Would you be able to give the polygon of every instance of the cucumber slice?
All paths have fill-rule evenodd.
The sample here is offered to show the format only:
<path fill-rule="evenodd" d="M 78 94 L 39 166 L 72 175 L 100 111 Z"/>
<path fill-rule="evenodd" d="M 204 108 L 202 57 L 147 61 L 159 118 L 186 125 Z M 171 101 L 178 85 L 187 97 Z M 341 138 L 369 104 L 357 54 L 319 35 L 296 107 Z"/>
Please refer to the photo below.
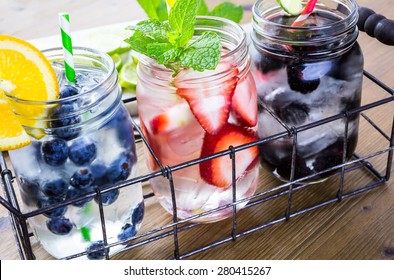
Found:
<path fill-rule="evenodd" d="M 286 13 L 296 16 L 296 15 L 300 15 L 303 9 L 302 2 L 302 0 L 276 0 L 278 3 Z"/>

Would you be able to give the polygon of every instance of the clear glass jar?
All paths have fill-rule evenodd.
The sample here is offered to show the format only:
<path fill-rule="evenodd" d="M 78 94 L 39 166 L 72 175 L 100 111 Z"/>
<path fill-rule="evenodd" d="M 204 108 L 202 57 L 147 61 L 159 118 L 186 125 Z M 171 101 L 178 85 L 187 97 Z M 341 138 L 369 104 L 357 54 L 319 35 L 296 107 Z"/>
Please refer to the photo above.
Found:
<path fill-rule="evenodd" d="M 129 114 L 121 100 L 121 89 L 117 82 L 117 74 L 112 59 L 107 55 L 92 49 L 74 48 L 74 55 L 77 84 L 71 86 L 64 77 L 63 51 L 59 48 L 43 51 L 44 55 L 50 60 L 56 72 L 61 90 L 61 99 L 45 102 L 34 102 L 8 97 L 26 130 L 32 137 L 32 144 L 17 150 L 8 151 L 15 172 L 25 210 L 29 211 L 54 206 L 82 196 L 89 196 L 28 219 L 35 235 L 47 252 L 57 258 L 62 258 L 89 250 L 99 248 L 104 242 L 99 206 L 101 200 L 103 205 L 106 236 L 108 244 L 125 240 L 134 235 L 140 226 L 144 210 L 142 191 L 140 184 L 119 189 L 107 187 L 137 175 L 137 158 L 135 146 L 133 127 Z M 105 257 L 105 250 L 100 250 L 81 257 L 91 259 L 100 259 Z M 111 255 L 124 246 L 120 245 L 110 248 Z M 101 199 L 95 193 L 96 187 L 101 190 Z"/>
<path fill-rule="evenodd" d="M 253 7 L 251 57 L 252 55 L 252 70 L 256 83 L 259 102 L 259 138 L 264 138 L 285 131 L 285 127 L 299 127 L 360 107 L 363 71 L 363 55 L 357 42 L 358 30 L 356 25 L 358 17 L 357 6 L 354 0 L 319 0 L 313 13 L 299 26 L 291 26 L 296 17 L 286 15 L 275 0 L 258 0 Z M 305 177 L 342 163 L 346 124 L 344 118 L 298 132 L 297 138 L 294 179 Z M 263 143 L 260 147 L 262 165 L 281 180 L 286 181 L 290 179 L 293 139 L 289 137 Z M 350 115 L 348 128 L 346 156 L 348 160 L 356 148 L 358 136 L 359 114 Z M 339 170 L 334 170 L 303 181 L 305 183 L 320 182 Z"/>
<path fill-rule="evenodd" d="M 154 152 L 163 166 L 172 166 L 203 157 L 229 148 L 230 145 L 236 146 L 257 140 L 256 128 L 257 120 L 257 99 L 254 81 L 250 73 L 250 58 L 248 52 L 245 33 L 240 26 L 228 20 L 211 17 L 197 17 L 195 29 L 195 39 L 207 30 L 217 33 L 221 38 L 223 54 L 216 69 L 199 72 L 183 68 L 174 79 L 172 71 L 144 56 L 139 57 L 137 93 L 138 109 L 142 130 Z M 172 173 L 174 184 L 178 219 L 183 219 L 232 203 L 231 158 L 228 155 L 183 168 Z M 258 148 L 254 147 L 237 153 L 236 162 L 237 169 L 236 174 L 237 183 L 236 199 L 247 198 L 255 192 L 258 174 Z M 166 211 L 173 213 L 172 198 L 168 179 L 158 176 L 150 181 L 156 196 Z M 232 206 L 192 221 L 211 222 L 231 216 Z M 147 166 L 151 172 L 161 170 L 150 153 L 146 148 Z M 221 111 L 222 104 L 230 104 L 227 109 Z M 216 121 L 220 117 L 223 125 L 217 125 Z M 237 205 L 238 210 L 244 206 L 247 202 Z"/>

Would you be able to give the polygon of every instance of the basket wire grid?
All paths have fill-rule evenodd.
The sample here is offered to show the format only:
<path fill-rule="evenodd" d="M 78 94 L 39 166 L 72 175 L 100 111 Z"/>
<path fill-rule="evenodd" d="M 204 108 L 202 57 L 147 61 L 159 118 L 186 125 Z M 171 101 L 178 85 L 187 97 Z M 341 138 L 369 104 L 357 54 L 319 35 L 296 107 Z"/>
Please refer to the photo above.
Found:
<path fill-rule="evenodd" d="M 66 200 L 60 203 L 29 212 L 22 212 L 14 186 L 16 182 L 11 170 L 7 166 L 4 155 L 0 153 L 0 167 L 1 175 L 0 184 L 4 195 L 0 197 L 0 205 L 8 211 L 14 237 L 20 259 L 35 259 L 30 238 L 34 237 L 33 233 L 29 230 L 28 219 L 44 213 L 88 198 L 97 197 L 98 201 L 101 222 L 103 246 L 65 257 L 71 259 L 101 250 L 105 250 L 105 258 L 109 259 L 109 249 L 114 246 L 125 245 L 125 240 L 109 244 L 107 239 L 105 221 L 105 210 L 101 198 L 102 193 L 108 192 L 116 189 L 131 187 L 137 183 L 147 183 L 150 179 L 158 177 L 166 177 L 171 191 L 173 217 L 172 222 L 162 226 L 150 229 L 126 240 L 127 245 L 122 251 L 127 251 L 172 235 L 173 241 L 173 259 L 183 259 L 244 236 L 325 206 L 366 192 L 381 186 L 390 179 L 394 148 L 394 115 L 391 125 L 391 134 L 387 134 L 371 119 L 364 112 L 387 104 L 393 108 L 394 104 L 394 90 L 365 70 L 364 76 L 375 84 L 389 96 L 340 114 L 338 114 L 306 125 L 295 127 L 287 127 L 273 112 L 269 112 L 284 128 L 284 132 L 250 143 L 238 146 L 230 146 L 227 150 L 173 166 L 163 166 L 136 123 L 134 122 L 138 141 L 143 143 L 159 166 L 161 170 L 130 179 L 103 189 L 98 187 L 92 192 L 76 198 Z M 344 139 L 347 139 L 349 118 L 357 113 L 387 141 L 387 147 L 363 156 L 353 153 L 351 160 L 346 161 L 347 141 L 343 141 L 343 154 L 342 163 L 305 177 L 295 179 L 297 134 L 303 131 L 341 119 L 345 121 Z M 232 203 L 198 214 L 182 220 L 177 220 L 177 201 L 172 173 L 176 171 L 218 157 L 230 157 L 232 164 Z M 236 168 L 235 156 L 237 152 L 251 147 L 282 138 L 290 138 L 293 142 L 290 181 L 256 193 L 248 198 L 237 200 L 236 195 L 237 185 L 235 172 Z M 180 243 L 178 234 L 191 229 L 200 225 L 193 220 L 228 208 L 232 209 L 232 220 L 231 233 L 224 232 L 221 239 L 199 247 L 184 253 L 180 253 Z M 298 191 L 312 186 L 301 182 L 315 176 L 334 171 L 339 180 L 335 196 L 302 208 L 293 210 L 293 194 Z M 245 230 L 240 230 L 237 225 L 238 219 L 237 205 L 248 202 L 243 209 L 254 207 L 274 200 L 280 197 L 286 197 L 286 204 L 284 214 L 276 218 L 262 221 L 259 225 L 251 227 Z M 344 190 L 346 175 L 360 169 L 372 174 L 373 181 L 349 191 Z M 383 173 L 379 172 L 369 160 L 382 155 L 387 156 Z M 150 191 L 143 196 L 146 201 L 155 195 Z M 136 102 L 135 98 L 124 100 L 125 103 Z"/>

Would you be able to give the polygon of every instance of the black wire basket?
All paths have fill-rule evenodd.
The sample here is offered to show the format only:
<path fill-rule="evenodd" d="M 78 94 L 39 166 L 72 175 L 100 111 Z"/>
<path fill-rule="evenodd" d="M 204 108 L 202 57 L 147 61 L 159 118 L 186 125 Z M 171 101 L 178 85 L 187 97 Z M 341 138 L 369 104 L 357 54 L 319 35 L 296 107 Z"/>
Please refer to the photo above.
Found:
<path fill-rule="evenodd" d="M 127 188 L 136 183 L 142 183 L 145 187 L 144 199 L 147 203 L 155 197 L 149 186 L 149 180 L 156 177 L 166 177 L 171 192 L 173 206 L 172 221 L 160 226 L 153 226 L 128 239 L 126 247 L 121 251 L 126 253 L 138 247 L 143 247 L 150 243 L 169 237 L 173 239 L 172 253 L 173 259 L 184 259 L 212 248 L 262 230 L 272 225 L 287 221 L 292 218 L 370 191 L 383 185 L 390 180 L 394 149 L 394 116 L 391 122 L 391 132 L 387 133 L 373 120 L 367 114 L 368 110 L 380 109 L 384 106 L 394 108 L 394 90 L 365 70 L 364 76 L 368 82 L 373 83 L 377 90 L 373 92 L 367 91 L 363 94 L 374 94 L 379 90 L 385 97 L 359 107 L 304 126 L 286 128 L 285 132 L 268 137 L 255 142 L 239 146 L 230 146 L 227 150 L 205 157 L 173 166 L 163 166 L 149 145 L 146 139 L 136 124 L 137 145 L 145 145 L 162 170 L 152 173 L 148 173 L 117 184 L 105 189 L 96 188 L 94 192 L 53 205 L 29 212 L 22 212 L 19 202 L 15 179 L 11 170 L 7 167 L 5 154 L 0 154 L 0 164 L 1 178 L 0 183 L 3 193 L 0 197 L 0 205 L 8 211 L 14 237 L 20 259 L 36 259 L 32 246 L 33 235 L 28 225 L 28 219 L 52 210 L 95 196 L 101 197 L 101 193 L 122 188 Z M 290 138 L 293 142 L 293 149 L 291 169 L 293 175 L 296 167 L 295 155 L 298 133 L 342 118 L 346 124 L 344 139 L 347 139 L 349 117 L 359 113 L 365 126 L 370 126 L 374 133 L 369 137 L 381 137 L 381 146 L 376 150 L 362 154 L 354 153 L 351 159 L 346 161 L 346 140 L 343 145 L 343 159 L 342 163 L 324 170 L 316 174 L 297 179 L 291 176 L 290 181 L 285 183 L 277 181 L 267 184 L 263 181 L 259 182 L 260 187 L 253 196 L 240 200 L 236 199 L 236 190 L 235 171 L 236 167 L 235 154 L 242 150 L 267 142 L 283 138 Z M 173 172 L 218 157 L 230 157 L 232 161 L 232 194 L 233 199 L 232 203 L 193 216 L 178 222 L 174 182 L 172 176 Z M 231 227 L 230 231 L 222 229 L 221 237 L 217 240 L 203 245 L 199 245 L 191 251 L 182 252 L 179 235 L 191 231 L 196 227 L 205 225 L 193 222 L 193 220 L 227 208 L 232 209 Z M 302 195 L 302 191 L 316 186 L 300 183 L 314 176 L 329 172 L 336 172 L 329 180 L 331 192 L 308 205 L 298 205 L 297 196 Z M 259 218 L 258 222 L 248 226 L 239 226 L 241 220 L 248 217 L 241 214 L 248 209 L 262 207 L 271 203 L 280 204 L 280 210 L 276 216 L 263 216 Z M 103 246 L 77 254 L 68 256 L 64 259 L 70 259 L 82 256 L 100 250 L 106 250 L 106 259 L 110 259 L 109 248 L 122 244 L 124 241 L 108 244 L 104 217 L 106 209 L 99 199 L 99 208 L 102 228 Z M 362 183 L 355 186 L 347 178 L 358 171 L 363 175 Z M 236 211 L 237 205 L 249 201 L 243 210 Z M 124 103 L 131 103 L 136 102 L 135 98 L 130 98 Z"/>

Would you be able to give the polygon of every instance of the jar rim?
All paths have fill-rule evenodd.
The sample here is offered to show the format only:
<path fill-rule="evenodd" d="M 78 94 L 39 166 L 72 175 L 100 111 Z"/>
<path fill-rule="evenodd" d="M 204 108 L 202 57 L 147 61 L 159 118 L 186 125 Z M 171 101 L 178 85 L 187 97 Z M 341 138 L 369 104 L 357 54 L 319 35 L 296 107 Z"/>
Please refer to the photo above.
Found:
<path fill-rule="evenodd" d="M 90 94 L 103 84 L 107 83 L 110 79 L 113 74 L 115 70 L 115 66 L 113 61 L 111 57 L 107 54 L 99 50 L 86 47 L 73 46 L 73 55 L 78 57 L 78 54 L 89 53 L 96 55 L 101 58 L 107 63 L 108 69 L 100 82 L 87 90 L 80 94 L 59 99 L 45 100 L 35 100 L 21 99 L 7 93 L 6 92 L 6 97 L 9 98 L 15 102 L 28 105 L 55 105 L 61 103 L 65 103 L 73 101 Z M 63 47 L 54 47 L 41 50 L 42 53 L 47 57 L 49 53 L 63 53 Z"/>
<path fill-rule="evenodd" d="M 257 0 L 253 5 L 252 9 L 253 17 L 257 17 L 262 23 L 278 28 L 285 28 L 289 30 L 300 31 L 304 30 L 315 31 L 319 31 L 330 28 L 335 28 L 344 24 L 349 21 L 351 21 L 354 17 L 358 15 L 357 4 L 355 0 L 345 0 L 352 5 L 349 5 L 350 13 L 343 18 L 338 20 L 333 23 L 332 22 L 324 24 L 317 26 L 292 26 L 274 22 L 267 19 L 263 16 L 259 10 L 259 6 L 262 2 L 267 0 Z M 325 7 L 322 3 L 317 2 L 316 4 L 317 8 L 318 6 Z M 332 0 L 332 2 L 339 2 L 344 3 L 344 0 Z M 275 8 L 280 7 L 278 3 Z"/>

